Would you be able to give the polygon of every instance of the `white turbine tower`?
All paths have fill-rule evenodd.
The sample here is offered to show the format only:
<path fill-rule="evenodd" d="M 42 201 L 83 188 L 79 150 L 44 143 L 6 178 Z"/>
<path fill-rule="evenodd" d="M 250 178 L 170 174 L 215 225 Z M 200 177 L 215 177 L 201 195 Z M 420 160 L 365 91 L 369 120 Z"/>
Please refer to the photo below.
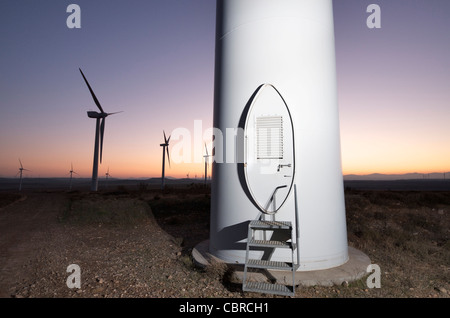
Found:
<path fill-rule="evenodd" d="M 208 154 L 208 150 L 205 142 L 205 148 L 206 154 L 203 156 L 205 160 L 205 172 L 204 181 L 206 187 L 207 184 L 207 175 L 208 171 L 209 157 L 212 156 Z"/>
<path fill-rule="evenodd" d="M 83 73 L 81 69 L 79 69 L 88 87 L 94 101 L 96 105 L 99 109 L 101 113 L 94 111 L 88 111 L 87 113 L 89 118 L 95 118 L 96 120 L 95 142 L 94 146 L 94 150 L 93 169 L 92 178 L 91 191 L 97 191 L 98 187 L 98 174 L 99 152 L 100 154 L 100 164 L 102 161 L 102 153 L 104 136 L 105 122 L 106 117 L 120 112 L 109 113 L 105 113 L 99 102 L 86 78 Z"/>
<path fill-rule="evenodd" d="M 276 213 L 276 219 L 292 223 L 292 233 L 301 233 L 295 240 L 299 252 L 298 271 L 326 270 L 346 264 L 354 250 L 348 248 L 341 160 L 339 119 L 337 99 L 334 26 L 332 0 L 217 0 L 214 100 L 213 128 L 218 132 L 213 141 L 215 156 L 224 160 L 215 160 L 212 166 L 210 236 L 207 245 L 199 244 L 199 250 L 207 248 L 208 254 L 229 264 L 247 264 L 247 259 L 265 261 L 269 254 L 261 250 L 246 251 L 251 242 L 249 225 L 265 216 L 269 218 Z M 285 264 L 293 259 L 290 249 L 275 249 L 269 260 Z M 238 132 L 231 135 L 228 131 Z"/>
<path fill-rule="evenodd" d="M 20 192 L 22 189 L 22 183 L 23 171 L 31 171 L 26 169 L 24 169 L 20 159 L 19 160 L 20 166 L 18 174 L 20 174 L 19 190 Z"/>
<path fill-rule="evenodd" d="M 166 131 L 163 131 L 164 137 L 164 143 L 160 144 L 161 147 L 163 147 L 162 166 L 162 182 L 161 189 L 164 189 L 165 185 L 165 154 L 167 151 L 167 154 L 169 166 L 170 168 L 170 163 L 169 148 L 168 150 L 169 142 L 171 137 L 170 135 L 167 139 L 165 132 Z"/>
<path fill-rule="evenodd" d="M 72 188 L 72 175 L 75 174 L 79 174 L 77 173 L 73 170 L 73 165 L 71 162 L 71 170 L 69 171 L 70 175 L 70 181 L 69 190 L 73 189 Z"/>

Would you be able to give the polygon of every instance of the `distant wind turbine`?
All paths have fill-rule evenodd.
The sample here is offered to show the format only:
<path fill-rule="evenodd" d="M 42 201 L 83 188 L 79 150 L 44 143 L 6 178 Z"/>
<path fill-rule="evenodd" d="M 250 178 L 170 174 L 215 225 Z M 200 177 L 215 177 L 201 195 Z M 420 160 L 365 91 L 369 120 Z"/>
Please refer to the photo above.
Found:
<path fill-rule="evenodd" d="M 72 177 L 73 173 L 77 174 L 79 173 L 76 173 L 73 169 L 73 165 L 71 162 L 71 170 L 69 171 L 70 175 L 70 183 L 69 188 L 71 191 L 72 187 Z"/>
<path fill-rule="evenodd" d="M 203 156 L 204 159 L 205 157 L 205 187 L 206 185 L 206 180 L 208 180 L 208 169 L 209 157 L 211 157 L 210 153 L 209 155 L 208 152 L 208 148 L 206 146 L 206 141 L 205 143 L 205 147 L 206 155 Z"/>
<path fill-rule="evenodd" d="M 98 187 L 98 173 L 99 151 L 100 153 L 100 164 L 102 161 L 102 153 L 104 136 L 105 122 L 105 118 L 110 115 L 122 112 L 105 113 L 99 102 L 86 78 L 83 73 L 81 69 L 79 69 L 88 87 L 94 101 L 101 113 L 94 111 L 88 111 L 87 113 L 89 118 L 95 118 L 96 120 L 95 144 L 94 148 L 94 152 L 93 169 L 92 178 L 91 191 L 97 191 Z"/>
<path fill-rule="evenodd" d="M 208 168 L 209 158 L 211 155 L 208 154 L 208 152 L 207 147 L 205 142 L 205 147 L 206 155 L 202 156 L 206 159 L 205 160 L 205 187 L 207 183 L 207 172 Z"/>
<path fill-rule="evenodd" d="M 19 160 L 20 166 L 18 174 L 20 174 L 20 180 L 19 187 L 19 191 L 21 191 L 22 187 L 22 179 L 23 171 L 31 171 L 24 168 L 23 167 L 23 166 L 20 159 Z"/>
<path fill-rule="evenodd" d="M 106 173 L 105 174 L 107 180 L 109 176 L 110 177 L 111 176 L 109 172 L 109 166 L 108 169 Z"/>
<path fill-rule="evenodd" d="M 162 147 L 163 147 L 162 168 L 162 189 L 164 189 L 165 185 L 165 154 L 167 151 L 168 162 L 170 167 L 170 159 L 168 145 L 169 147 L 169 141 L 171 136 L 170 135 L 167 139 L 165 132 L 166 131 L 163 131 L 164 137 L 164 143 L 159 145 Z"/>
<path fill-rule="evenodd" d="M 106 173 L 105 172 L 106 180 L 106 187 L 108 183 L 108 178 L 112 176 L 110 175 L 109 170 L 109 166 L 108 169 Z"/>

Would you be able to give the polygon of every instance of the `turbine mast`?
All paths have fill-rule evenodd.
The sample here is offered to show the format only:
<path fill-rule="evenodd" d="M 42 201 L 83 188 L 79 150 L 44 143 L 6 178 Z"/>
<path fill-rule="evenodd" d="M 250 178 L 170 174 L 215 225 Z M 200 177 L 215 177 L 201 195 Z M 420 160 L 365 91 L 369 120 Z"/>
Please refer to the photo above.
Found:
<path fill-rule="evenodd" d="M 166 131 L 163 131 L 164 139 L 164 143 L 159 145 L 163 147 L 162 166 L 162 180 L 161 189 L 164 190 L 165 186 L 165 154 L 167 151 L 167 155 L 169 164 L 170 167 L 170 157 L 168 147 L 169 145 L 170 135 L 167 139 L 165 132 Z"/>
<path fill-rule="evenodd" d="M 205 170 L 204 183 L 206 188 L 207 184 L 207 175 L 208 165 L 209 159 L 208 159 L 210 155 L 208 153 L 207 147 L 205 142 L 205 147 L 206 155 L 204 155 L 205 161 Z"/>
<path fill-rule="evenodd" d="M 91 186 L 91 191 L 97 191 L 98 189 L 98 174 L 99 154 L 99 138 L 100 122 L 100 118 L 96 118 L 96 129 L 95 136 L 94 151 L 93 164 L 93 168 Z"/>

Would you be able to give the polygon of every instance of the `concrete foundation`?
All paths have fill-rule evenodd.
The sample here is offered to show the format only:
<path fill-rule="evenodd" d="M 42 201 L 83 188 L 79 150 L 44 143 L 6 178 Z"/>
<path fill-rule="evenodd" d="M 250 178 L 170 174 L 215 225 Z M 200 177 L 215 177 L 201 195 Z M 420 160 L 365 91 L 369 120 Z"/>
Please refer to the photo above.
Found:
<path fill-rule="evenodd" d="M 352 247 L 348 247 L 349 260 L 344 264 L 330 269 L 306 271 L 297 271 L 295 274 L 295 286 L 327 286 L 340 285 L 346 282 L 349 283 L 360 279 L 367 275 L 367 268 L 371 263 L 370 258 L 362 252 Z M 249 279 L 253 281 L 260 281 L 275 280 L 280 284 L 292 285 L 292 272 L 275 270 L 268 270 L 263 272 L 252 272 L 248 273 Z M 205 267 L 216 262 L 223 263 L 223 261 L 208 253 L 209 241 L 207 240 L 197 245 L 192 252 L 193 259 L 198 267 Z M 242 283 L 244 268 L 244 264 L 226 264 L 233 269 L 232 281 L 236 283 Z"/>

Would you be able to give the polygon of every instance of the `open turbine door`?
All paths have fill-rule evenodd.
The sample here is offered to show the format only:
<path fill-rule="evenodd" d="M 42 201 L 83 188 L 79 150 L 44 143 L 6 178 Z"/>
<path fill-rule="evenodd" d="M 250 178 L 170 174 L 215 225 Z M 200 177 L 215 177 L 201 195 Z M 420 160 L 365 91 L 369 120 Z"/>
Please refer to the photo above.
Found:
<path fill-rule="evenodd" d="M 288 197 L 293 186 L 295 167 L 294 134 L 293 123 L 288 107 L 281 95 L 272 84 L 265 84 L 258 87 L 250 104 L 245 122 L 244 131 L 245 136 L 244 165 L 245 179 L 250 194 L 254 202 L 263 213 L 274 214 L 280 209 Z"/>

